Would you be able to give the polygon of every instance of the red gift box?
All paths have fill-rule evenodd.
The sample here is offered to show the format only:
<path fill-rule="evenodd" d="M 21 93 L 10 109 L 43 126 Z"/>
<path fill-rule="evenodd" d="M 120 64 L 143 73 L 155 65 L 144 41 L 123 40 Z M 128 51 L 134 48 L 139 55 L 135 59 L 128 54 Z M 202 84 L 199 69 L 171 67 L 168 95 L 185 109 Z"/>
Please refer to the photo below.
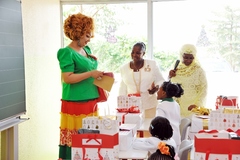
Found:
<path fill-rule="evenodd" d="M 205 160 L 207 160 L 209 159 L 211 154 L 227 155 L 228 159 L 228 160 L 232 160 L 233 155 L 240 155 L 240 147 L 239 149 L 240 144 L 240 140 L 230 139 L 225 136 L 221 136 L 224 135 L 228 135 L 228 133 L 223 133 L 212 132 L 208 133 L 199 133 L 195 135 L 194 145 L 195 149 L 195 158 L 196 156 L 196 152 L 199 153 L 204 153 L 205 155 Z M 206 135 L 206 137 L 203 136 Z"/>
<path fill-rule="evenodd" d="M 82 149 L 79 151 L 78 149 L 78 155 L 80 151 L 81 152 L 80 156 L 82 159 L 86 159 L 88 158 L 87 155 L 89 155 L 87 149 L 97 149 L 98 158 L 99 160 L 103 160 L 103 158 L 106 154 L 106 152 L 110 153 L 112 149 L 114 154 L 108 155 L 110 159 L 117 159 L 118 151 L 118 146 L 119 142 L 118 133 L 117 133 L 113 135 L 101 134 L 80 134 L 72 135 L 72 157 L 74 157 L 74 155 L 73 150 L 77 148 L 80 149 L 78 148 Z M 106 151 L 103 156 L 102 150 L 104 150 Z"/>

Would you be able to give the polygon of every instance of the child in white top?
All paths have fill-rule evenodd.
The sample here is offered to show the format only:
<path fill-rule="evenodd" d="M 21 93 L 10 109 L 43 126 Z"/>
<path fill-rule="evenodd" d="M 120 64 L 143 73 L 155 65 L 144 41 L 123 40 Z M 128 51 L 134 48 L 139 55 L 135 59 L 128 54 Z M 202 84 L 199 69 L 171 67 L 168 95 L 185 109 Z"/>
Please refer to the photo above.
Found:
<path fill-rule="evenodd" d="M 181 142 L 180 132 L 179 127 L 181 120 L 180 111 L 180 107 L 178 103 L 172 98 L 175 97 L 181 97 L 182 94 L 183 96 L 183 92 L 184 92 L 180 84 L 171 83 L 170 81 L 165 81 L 167 82 L 163 82 L 157 94 L 157 99 L 162 101 L 158 104 L 156 112 L 156 116 L 161 116 L 165 117 L 169 120 L 171 125 L 173 129 L 173 139 L 175 140 L 177 147 L 174 151 L 178 152 L 178 148 Z"/>
<path fill-rule="evenodd" d="M 150 154 L 154 153 L 157 149 L 160 142 L 163 142 L 174 147 L 174 149 L 176 148 L 176 144 L 173 138 L 172 139 L 173 131 L 169 121 L 165 117 L 157 116 L 151 122 L 149 127 L 149 131 L 151 135 L 151 137 L 143 138 L 136 138 L 133 142 L 133 146 L 132 144 L 133 149 L 144 150 L 146 150 L 150 152 Z"/>

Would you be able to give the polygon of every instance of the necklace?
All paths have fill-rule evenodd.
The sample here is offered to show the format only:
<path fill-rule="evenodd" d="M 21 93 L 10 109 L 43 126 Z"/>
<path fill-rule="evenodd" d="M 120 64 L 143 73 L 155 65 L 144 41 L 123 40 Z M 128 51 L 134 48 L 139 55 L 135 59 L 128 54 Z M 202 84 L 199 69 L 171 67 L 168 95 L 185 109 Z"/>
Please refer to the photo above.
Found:
<path fill-rule="evenodd" d="M 132 68 L 135 72 L 139 72 L 139 68 L 140 70 L 143 66 L 144 60 L 141 60 L 141 61 L 140 65 L 136 66 L 133 60 L 132 63 Z"/>
<path fill-rule="evenodd" d="M 137 93 L 140 93 L 141 79 L 141 71 L 139 72 L 132 72 L 132 74 L 135 86 L 136 86 Z M 135 76 L 137 74 L 139 75 L 138 84 L 135 77 Z M 133 74 L 136 73 L 135 75 Z"/>

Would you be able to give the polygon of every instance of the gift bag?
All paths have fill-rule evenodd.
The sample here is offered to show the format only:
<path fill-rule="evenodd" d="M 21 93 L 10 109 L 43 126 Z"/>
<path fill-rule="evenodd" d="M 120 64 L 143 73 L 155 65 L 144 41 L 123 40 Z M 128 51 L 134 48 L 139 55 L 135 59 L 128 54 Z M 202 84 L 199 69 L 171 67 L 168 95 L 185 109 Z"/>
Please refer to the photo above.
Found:
<path fill-rule="evenodd" d="M 80 157 L 80 159 L 95 160 L 100 160 L 107 159 L 116 160 L 118 159 L 119 145 L 119 125 L 118 121 L 107 117 L 99 117 L 93 116 L 91 117 L 86 117 L 82 119 L 82 124 L 83 128 L 79 129 L 79 130 L 81 134 L 72 135 L 72 160 L 76 160 L 75 156 L 76 157 Z"/>
<path fill-rule="evenodd" d="M 238 146 L 240 146 L 240 140 L 230 139 L 229 137 L 229 133 L 225 132 L 226 133 L 220 133 L 216 130 L 212 130 L 205 133 L 199 133 L 195 135 L 194 146 L 195 147 L 194 160 L 236 160 L 240 159 L 240 150 Z"/>
<path fill-rule="evenodd" d="M 230 109 L 224 108 L 226 109 L 222 110 L 211 111 L 209 117 L 208 129 L 213 130 L 213 129 L 220 130 L 225 130 L 230 129 L 234 131 L 238 130 L 240 127 L 240 110 Z"/>
<path fill-rule="evenodd" d="M 238 108 L 238 97 L 236 96 L 217 96 L 216 103 L 216 109 L 229 108 Z"/>
<path fill-rule="evenodd" d="M 139 107 L 137 108 L 141 109 L 141 97 L 133 95 L 129 96 L 118 96 L 117 99 L 117 109 L 124 109 L 128 110 L 131 107 Z"/>
<path fill-rule="evenodd" d="M 110 117 L 101 117 L 94 116 L 90 117 L 86 117 L 82 119 L 82 128 L 85 129 L 95 130 L 99 130 L 100 134 L 104 134 L 113 135 L 119 132 L 119 124 L 118 120 L 109 118 Z"/>
<path fill-rule="evenodd" d="M 118 160 L 118 143 L 119 145 L 118 138 L 118 133 L 117 133 L 113 135 L 101 134 L 77 134 L 72 136 L 72 160 L 76 160 L 77 156 L 79 158 L 78 160 L 82 159 L 93 160 Z"/>

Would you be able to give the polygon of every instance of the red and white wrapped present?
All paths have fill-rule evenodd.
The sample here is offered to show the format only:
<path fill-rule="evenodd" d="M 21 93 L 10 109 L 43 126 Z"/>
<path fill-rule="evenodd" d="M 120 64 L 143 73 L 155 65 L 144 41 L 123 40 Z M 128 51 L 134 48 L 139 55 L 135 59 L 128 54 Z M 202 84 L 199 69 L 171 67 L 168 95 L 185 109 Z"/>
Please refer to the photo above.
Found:
<path fill-rule="evenodd" d="M 141 126 L 143 121 L 143 117 L 142 113 L 133 113 L 117 112 L 116 115 L 117 119 L 120 124 L 136 124 L 136 127 L 137 129 L 141 127 L 139 126 Z"/>
<path fill-rule="evenodd" d="M 240 159 L 240 150 L 238 146 L 240 146 L 240 140 L 232 139 L 231 140 L 229 135 L 230 135 L 227 131 L 223 132 L 219 132 L 216 130 L 211 130 L 207 131 L 199 131 L 202 132 L 195 135 L 194 146 L 195 147 L 194 160 L 235 160 Z"/>
<path fill-rule="evenodd" d="M 106 117 L 96 117 L 92 116 L 94 117 L 89 117 L 83 118 L 82 123 L 83 128 L 82 129 L 94 130 L 98 130 L 100 132 L 96 133 L 87 133 L 72 135 L 72 160 L 76 160 L 77 157 L 80 157 L 80 159 L 89 160 L 102 160 L 107 159 L 116 160 L 118 159 L 119 145 L 119 122 L 110 118 Z"/>
<path fill-rule="evenodd" d="M 117 99 L 118 103 L 116 117 L 120 124 L 136 124 L 138 129 L 141 126 L 143 117 L 141 111 L 141 99 L 140 94 L 130 94 L 127 96 L 118 96 Z"/>
<path fill-rule="evenodd" d="M 216 101 L 216 109 L 229 108 L 238 108 L 238 97 L 236 96 L 217 96 Z"/>
<path fill-rule="evenodd" d="M 133 140 L 136 135 L 137 131 L 136 126 L 136 124 L 121 124 L 119 133 L 119 150 L 123 151 L 127 150 L 131 147 Z"/>
<path fill-rule="evenodd" d="M 118 133 L 114 134 L 115 135 L 99 134 L 92 134 L 88 133 L 90 134 L 80 134 L 72 135 L 72 160 L 76 160 L 76 158 L 79 158 L 85 160 L 119 160 L 118 156 L 119 146 L 118 147 L 119 142 Z"/>
<path fill-rule="evenodd" d="M 192 120 L 191 125 L 190 131 L 192 132 L 197 133 L 201 130 L 206 129 L 208 129 L 209 116 L 201 115 L 192 115 L 191 122 Z"/>

